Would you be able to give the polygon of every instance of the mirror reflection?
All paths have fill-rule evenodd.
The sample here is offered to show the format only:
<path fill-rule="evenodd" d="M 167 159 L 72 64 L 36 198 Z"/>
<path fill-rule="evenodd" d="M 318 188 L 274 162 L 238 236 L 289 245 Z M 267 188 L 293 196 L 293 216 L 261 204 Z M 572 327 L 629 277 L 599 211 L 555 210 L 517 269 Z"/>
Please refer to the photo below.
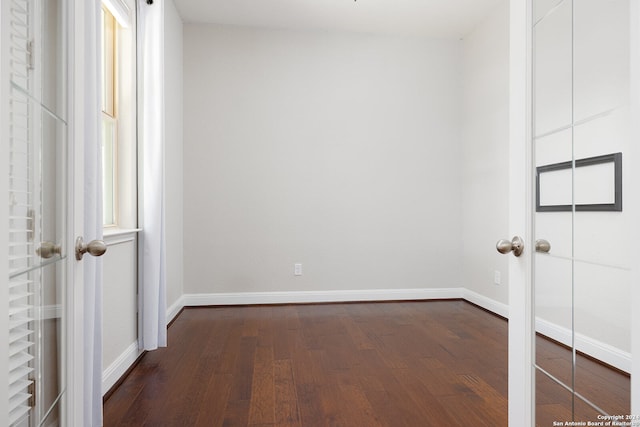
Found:
<path fill-rule="evenodd" d="M 535 238 L 549 240 L 551 247 L 549 253 L 536 252 L 534 263 L 536 350 L 536 425 L 547 425 L 558 420 L 596 421 L 599 415 L 630 414 L 631 326 L 630 262 L 627 249 L 630 245 L 627 235 L 630 215 L 629 208 L 623 205 L 622 212 L 579 211 L 575 209 L 577 195 L 613 188 L 613 180 L 606 175 L 576 174 L 575 165 L 555 183 L 545 187 L 547 200 L 569 199 L 574 208 L 571 212 L 534 212 Z M 536 167 L 622 152 L 623 196 L 627 177 L 624 166 L 628 164 L 629 124 L 629 0 L 543 1 L 534 1 L 534 46 L 533 65 L 534 87 L 534 154 Z"/>

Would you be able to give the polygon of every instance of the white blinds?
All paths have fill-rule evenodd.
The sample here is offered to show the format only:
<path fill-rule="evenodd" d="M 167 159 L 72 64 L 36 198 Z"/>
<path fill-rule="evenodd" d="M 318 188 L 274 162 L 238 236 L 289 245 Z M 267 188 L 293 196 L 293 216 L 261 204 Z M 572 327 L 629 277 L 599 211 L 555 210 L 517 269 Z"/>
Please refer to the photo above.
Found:
<path fill-rule="evenodd" d="M 10 425 L 21 425 L 26 422 L 30 408 L 31 392 L 33 381 L 32 353 L 34 345 L 32 291 L 33 278 L 36 273 L 28 271 L 33 264 L 35 224 L 34 212 L 35 206 L 34 189 L 35 179 L 33 146 L 29 144 L 31 123 L 29 98 L 24 94 L 29 92 L 29 72 L 31 56 L 30 33 L 30 0 L 11 0 L 10 13 L 10 76 L 11 80 L 10 117 L 9 201 L 9 306 L 9 413 L 8 417 Z"/>

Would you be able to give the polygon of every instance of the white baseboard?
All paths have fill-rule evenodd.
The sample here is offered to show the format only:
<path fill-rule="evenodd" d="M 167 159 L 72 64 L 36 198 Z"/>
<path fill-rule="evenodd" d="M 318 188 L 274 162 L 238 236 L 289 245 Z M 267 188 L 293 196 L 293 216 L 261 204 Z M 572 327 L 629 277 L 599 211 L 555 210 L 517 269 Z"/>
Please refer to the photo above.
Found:
<path fill-rule="evenodd" d="M 610 345 L 581 334 L 575 333 L 575 344 L 577 350 L 608 364 L 625 372 L 631 373 L 632 358 L 630 353 L 624 351 Z M 571 330 L 538 317 L 536 320 L 536 331 L 567 346 L 572 346 L 572 337 Z"/>
<path fill-rule="evenodd" d="M 103 372 L 102 391 L 103 395 L 122 377 L 142 353 L 138 346 L 138 342 L 134 342 L 108 367 Z M 167 308 L 166 317 L 168 324 L 177 316 L 184 307 L 184 295 L 177 299 L 171 306 Z"/>
<path fill-rule="evenodd" d="M 166 314 L 166 318 L 167 326 L 176 317 L 185 306 L 184 301 L 185 297 L 186 296 L 182 295 L 169 307 L 168 306 Z"/>
<path fill-rule="evenodd" d="M 509 319 L 509 306 L 506 304 L 497 301 L 475 292 L 463 287 L 462 298 L 485 309 L 505 318 Z"/>
<path fill-rule="evenodd" d="M 342 302 L 373 301 L 398 300 L 425 300 L 462 298 L 502 317 L 509 319 L 509 306 L 468 289 L 464 288 L 438 288 L 434 289 L 400 289 L 366 290 L 306 291 L 282 292 L 254 292 L 234 293 L 184 294 L 182 300 L 183 306 L 197 306 L 269 304 L 303 303 Z M 631 355 L 614 347 L 582 335 L 576 334 L 576 344 L 578 350 L 626 372 L 630 372 L 631 362 Z M 570 331 L 554 324 L 536 319 L 536 330 L 545 335 L 564 344 L 570 345 L 571 341 Z"/>
<path fill-rule="evenodd" d="M 357 290 L 309 291 L 275 292 L 214 293 L 208 294 L 184 294 L 184 306 L 234 305 L 265 304 L 310 303 L 343 302 L 400 300 L 418 300 L 462 298 L 462 288 L 437 288 L 435 289 L 391 289 Z"/>
<path fill-rule="evenodd" d="M 142 352 L 139 350 L 137 341 L 129 346 L 112 364 L 103 371 L 102 382 L 102 393 L 103 395 L 121 378 L 137 359 Z"/>
<path fill-rule="evenodd" d="M 411 300 L 464 299 L 498 315 L 509 319 L 509 306 L 465 288 L 436 288 L 434 289 L 390 289 L 315 291 L 269 292 L 216 293 L 204 294 L 184 294 L 167 309 L 167 324 L 173 320 L 184 307 L 195 306 L 306 303 Z M 631 371 L 631 354 L 580 334 L 576 334 L 576 346 L 578 350 L 626 372 Z M 103 373 L 103 394 L 112 387 L 135 361 L 140 354 L 137 342 L 130 345 Z M 536 318 L 536 331 L 566 345 L 571 345 L 571 331 L 550 322 Z"/>

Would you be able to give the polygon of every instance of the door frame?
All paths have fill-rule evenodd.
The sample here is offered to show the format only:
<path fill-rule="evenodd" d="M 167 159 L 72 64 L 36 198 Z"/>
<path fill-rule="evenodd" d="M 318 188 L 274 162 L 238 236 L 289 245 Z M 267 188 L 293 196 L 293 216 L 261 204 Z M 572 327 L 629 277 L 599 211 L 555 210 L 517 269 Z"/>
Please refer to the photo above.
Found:
<path fill-rule="evenodd" d="M 519 235 L 525 240 L 525 247 L 523 256 L 517 258 L 509 254 L 509 286 L 508 361 L 508 413 L 509 425 L 518 426 L 532 426 L 535 413 L 534 408 L 534 378 L 533 359 L 534 353 L 532 273 L 532 178 L 532 146 L 531 135 L 532 93 L 532 0 L 510 0 L 509 5 L 510 22 L 509 73 L 510 102 L 509 107 L 509 237 Z"/>
<path fill-rule="evenodd" d="M 630 96 L 631 128 L 630 137 L 632 141 L 640 141 L 640 0 L 630 0 Z M 640 415 L 640 363 L 634 363 L 636 359 L 640 362 L 640 357 L 636 358 L 635 355 L 640 355 L 640 327 L 635 328 L 631 327 L 631 347 L 632 361 L 631 384 L 631 414 Z M 640 302 L 640 269 L 637 262 L 632 264 L 631 277 L 631 301 L 632 307 L 637 307 Z M 631 206 L 635 213 L 640 212 L 640 191 L 629 191 L 625 194 L 627 206 Z M 630 239 L 633 243 L 640 241 L 640 221 L 631 221 Z M 629 177 L 636 189 L 640 189 L 640 167 L 630 168 Z M 636 159 L 636 164 L 640 163 L 640 144 L 633 142 L 630 146 L 630 154 L 632 159 Z M 632 325 L 640 325 L 640 309 L 632 310 Z M 636 243 L 631 249 L 631 259 L 640 260 L 640 248 Z"/>
<path fill-rule="evenodd" d="M 75 237 L 84 235 L 84 160 L 84 90 L 87 80 L 84 70 L 86 44 L 84 35 L 85 31 L 85 0 L 69 0 L 67 35 L 68 39 L 69 107 L 68 165 L 73 166 L 68 168 L 68 207 L 67 244 L 70 249 L 75 245 Z M 70 250 L 67 262 L 68 281 L 67 302 L 67 395 L 65 407 L 66 416 L 70 426 L 84 426 L 86 399 L 84 391 L 85 378 L 90 367 L 85 363 L 84 290 L 84 274 L 83 263 L 75 260 L 74 251 Z"/>

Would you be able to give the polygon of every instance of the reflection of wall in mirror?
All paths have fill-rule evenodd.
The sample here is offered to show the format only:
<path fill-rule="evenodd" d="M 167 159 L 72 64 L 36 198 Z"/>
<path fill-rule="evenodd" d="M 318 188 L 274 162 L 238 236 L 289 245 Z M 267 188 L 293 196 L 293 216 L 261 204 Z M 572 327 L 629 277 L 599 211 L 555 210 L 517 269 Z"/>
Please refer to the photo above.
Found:
<path fill-rule="evenodd" d="M 570 2 L 566 2 L 536 25 L 536 99 L 535 116 L 536 126 L 535 153 L 537 166 L 619 152 L 623 153 L 622 191 L 628 191 L 629 139 L 629 4 L 625 1 L 608 2 L 574 2 L 574 31 L 572 44 Z M 575 212 L 545 212 L 535 214 L 536 237 L 549 240 L 552 245 L 551 255 L 536 256 L 536 313 L 541 324 L 556 327 L 556 339 L 570 345 L 572 286 L 575 309 L 575 330 L 578 337 L 577 348 L 625 370 L 630 370 L 630 262 L 626 239 L 631 213 L 626 205 L 622 212 Z M 575 172 L 574 197 L 590 198 L 599 186 L 601 174 Z M 595 355 L 586 342 L 600 343 L 605 350 Z M 572 118 L 574 122 L 573 134 L 570 127 Z"/>

